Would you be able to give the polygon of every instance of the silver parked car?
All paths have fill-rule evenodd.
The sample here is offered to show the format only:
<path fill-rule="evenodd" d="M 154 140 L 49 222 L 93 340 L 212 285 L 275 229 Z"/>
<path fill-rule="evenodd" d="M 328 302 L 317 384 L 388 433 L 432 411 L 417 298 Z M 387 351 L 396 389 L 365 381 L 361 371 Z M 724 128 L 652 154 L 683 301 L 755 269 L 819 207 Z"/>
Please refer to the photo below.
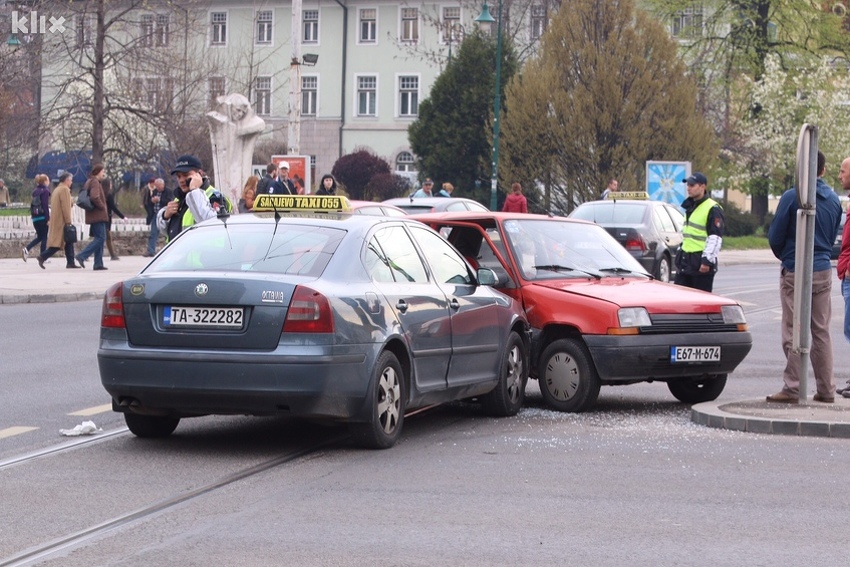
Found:
<path fill-rule="evenodd" d="M 456 197 L 422 197 L 414 198 L 413 196 L 388 199 L 382 202 L 383 204 L 390 205 L 403 209 L 409 214 L 415 214 L 437 212 L 461 212 L 474 211 L 487 212 L 489 209 L 480 203 L 472 199 Z"/>
<path fill-rule="evenodd" d="M 490 269 L 473 270 L 460 254 L 437 233 L 413 219 L 343 213 L 287 213 L 279 211 L 212 219 L 184 231 L 135 277 L 110 287 L 104 299 L 98 360 L 102 383 L 133 433 L 144 438 L 170 436 L 181 418 L 211 414 L 284 415 L 348 422 L 354 438 L 365 447 L 386 448 L 397 442 L 406 410 L 453 400 L 477 398 L 491 415 L 513 415 L 522 407 L 528 372 L 529 330 L 521 304 L 492 288 L 497 278 Z"/>

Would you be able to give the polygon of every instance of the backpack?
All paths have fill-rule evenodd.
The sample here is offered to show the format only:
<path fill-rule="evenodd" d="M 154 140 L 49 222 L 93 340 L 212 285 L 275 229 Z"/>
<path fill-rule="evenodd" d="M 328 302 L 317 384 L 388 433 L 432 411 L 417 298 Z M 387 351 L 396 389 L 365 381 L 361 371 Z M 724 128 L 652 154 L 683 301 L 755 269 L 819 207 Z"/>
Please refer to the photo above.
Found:
<path fill-rule="evenodd" d="M 40 195 L 34 195 L 31 202 L 30 211 L 33 218 L 37 217 L 41 217 L 45 215 L 45 212 L 42 205 L 42 201 Z"/>

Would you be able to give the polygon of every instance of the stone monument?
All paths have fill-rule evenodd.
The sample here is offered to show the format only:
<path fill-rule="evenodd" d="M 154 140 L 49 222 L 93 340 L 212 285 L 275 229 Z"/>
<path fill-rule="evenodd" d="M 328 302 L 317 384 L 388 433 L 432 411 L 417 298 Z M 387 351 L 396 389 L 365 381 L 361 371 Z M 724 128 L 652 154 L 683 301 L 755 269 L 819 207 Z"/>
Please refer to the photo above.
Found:
<path fill-rule="evenodd" d="M 213 185 L 230 199 L 235 209 L 240 198 L 243 185 L 251 174 L 253 152 L 256 139 L 265 129 L 265 121 L 256 115 L 248 99 L 242 94 L 235 93 L 217 97 L 217 109 L 207 113 L 211 139 L 215 176 Z"/>

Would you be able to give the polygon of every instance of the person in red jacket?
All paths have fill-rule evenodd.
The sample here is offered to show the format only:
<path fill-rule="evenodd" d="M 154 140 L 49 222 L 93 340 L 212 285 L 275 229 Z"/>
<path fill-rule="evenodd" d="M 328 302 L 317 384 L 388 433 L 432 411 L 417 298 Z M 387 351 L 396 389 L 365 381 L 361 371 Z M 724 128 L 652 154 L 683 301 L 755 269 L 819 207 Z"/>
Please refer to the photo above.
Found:
<path fill-rule="evenodd" d="M 850 343 L 850 223 L 845 223 L 843 232 L 840 252 L 837 264 L 837 273 L 838 277 L 841 282 L 841 290 L 844 301 L 844 323 L 843 330 L 846 340 Z M 846 157 L 843 161 L 840 166 L 838 178 L 842 187 L 845 191 L 850 192 L 850 157 Z M 836 393 L 841 395 L 846 398 L 850 398 L 850 380 L 848 380 L 846 385 L 840 388 L 836 389 Z"/>
<path fill-rule="evenodd" d="M 502 212 L 512 212 L 527 213 L 528 211 L 526 198 L 522 193 L 522 188 L 520 184 L 516 182 L 514 182 L 511 187 L 512 192 L 507 197 L 503 206 Z"/>

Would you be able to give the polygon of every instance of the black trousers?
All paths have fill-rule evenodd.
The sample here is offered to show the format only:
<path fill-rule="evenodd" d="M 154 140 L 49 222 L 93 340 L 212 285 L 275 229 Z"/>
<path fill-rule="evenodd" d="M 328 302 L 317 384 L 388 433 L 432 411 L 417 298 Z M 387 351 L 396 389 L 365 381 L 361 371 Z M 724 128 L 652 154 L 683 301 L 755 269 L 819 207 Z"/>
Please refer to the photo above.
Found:
<path fill-rule="evenodd" d="M 66 242 L 64 249 L 66 260 L 66 266 L 74 266 L 75 253 L 74 248 L 74 244 Z M 58 252 L 61 249 L 57 247 L 49 247 L 45 252 L 40 255 L 42 261 L 46 260 Z"/>
<path fill-rule="evenodd" d="M 684 286 L 709 292 L 712 292 L 715 273 L 716 272 L 710 271 L 704 274 L 699 273 L 693 274 L 683 274 L 680 270 L 677 274 L 674 281 L 675 284 Z"/>

